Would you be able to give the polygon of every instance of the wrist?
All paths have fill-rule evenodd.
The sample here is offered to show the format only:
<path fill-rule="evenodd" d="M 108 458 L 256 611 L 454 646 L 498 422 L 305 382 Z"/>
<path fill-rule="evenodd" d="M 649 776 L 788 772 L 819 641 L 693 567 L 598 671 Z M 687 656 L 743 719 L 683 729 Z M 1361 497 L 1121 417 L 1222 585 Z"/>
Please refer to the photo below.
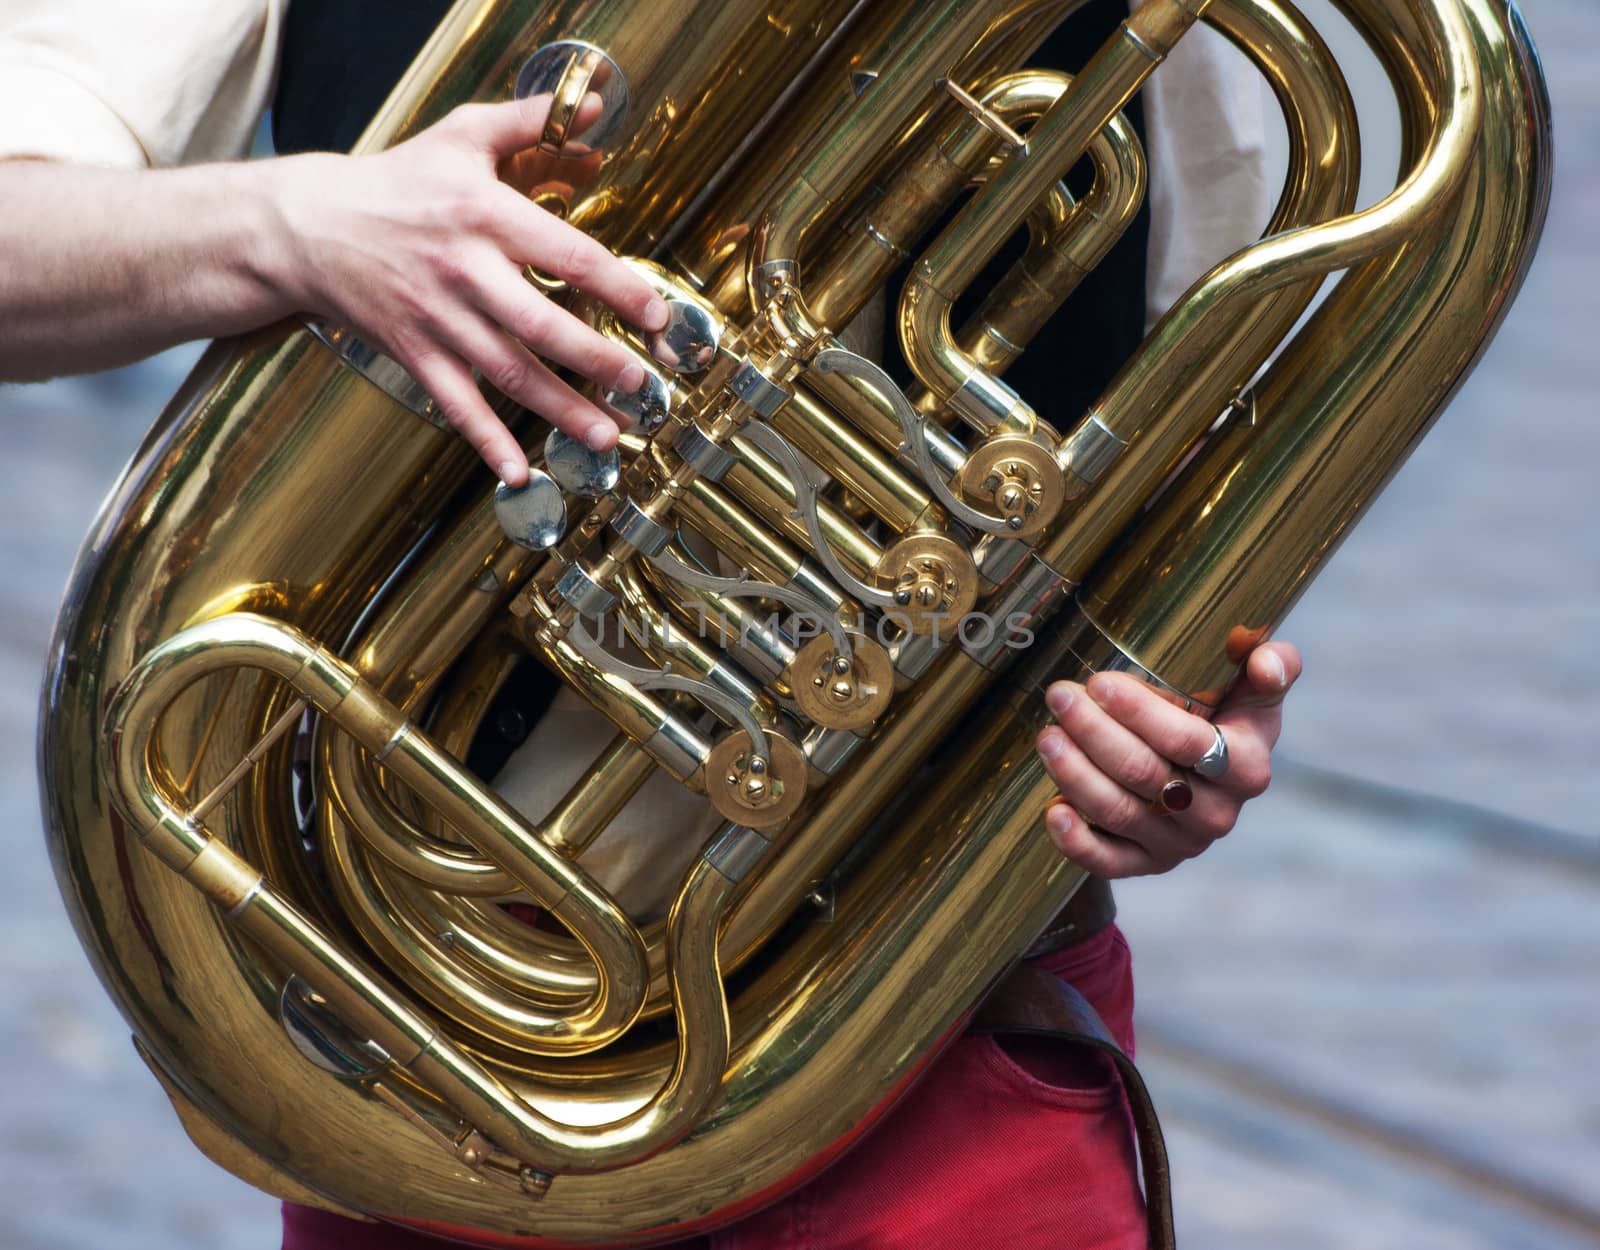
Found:
<path fill-rule="evenodd" d="M 308 228 L 316 211 L 316 203 L 307 201 L 306 188 L 316 186 L 319 177 L 306 166 L 329 158 L 318 154 L 248 162 L 232 167 L 230 194 L 238 208 L 245 242 L 241 252 L 243 278 L 257 285 L 265 297 L 277 307 L 278 315 L 325 311 L 316 281 L 316 268 L 309 257 Z"/>

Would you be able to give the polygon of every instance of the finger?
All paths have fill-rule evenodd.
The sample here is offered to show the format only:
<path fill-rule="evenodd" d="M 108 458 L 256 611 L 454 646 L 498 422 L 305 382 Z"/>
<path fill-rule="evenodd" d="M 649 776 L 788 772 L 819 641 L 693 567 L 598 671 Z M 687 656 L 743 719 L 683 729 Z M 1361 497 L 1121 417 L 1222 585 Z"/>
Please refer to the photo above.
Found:
<path fill-rule="evenodd" d="M 1069 682 L 1056 682 L 1046 690 L 1046 703 L 1058 723 L 1096 766 L 1110 778 L 1147 801 L 1154 800 L 1173 777 L 1173 760 L 1132 729 L 1126 727 L 1080 685 Z M 1147 686 L 1140 693 L 1154 698 Z"/>
<path fill-rule="evenodd" d="M 526 454 L 483 397 L 465 362 L 444 352 L 432 352 L 401 360 L 433 398 L 448 422 L 475 450 L 496 475 L 510 486 L 521 487 L 528 479 L 528 466 Z"/>
<path fill-rule="evenodd" d="M 1138 845 L 1094 829 L 1067 803 L 1063 801 L 1052 805 L 1046 813 L 1046 827 L 1056 848 L 1067 858 L 1093 875 L 1104 878 L 1123 878 L 1159 872 L 1161 868 L 1149 853 Z"/>
<path fill-rule="evenodd" d="M 1090 702 L 1157 755 L 1181 768 L 1190 769 L 1215 742 L 1210 722 L 1164 699 L 1146 683 L 1126 673 L 1099 673 L 1090 677 L 1085 687 Z"/>
<path fill-rule="evenodd" d="M 604 388 L 632 392 L 644 385 L 644 368 L 625 347 L 607 338 L 536 290 L 514 267 L 498 257 L 472 270 L 473 291 L 482 309 L 509 334 L 543 358 L 582 374 Z"/>
<path fill-rule="evenodd" d="M 1301 674 L 1303 666 L 1299 651 L 1293 644 L 1286 642 L 1268 642 L 1258 646 L 1250 653 L 1240 677 L 1224 699 L 1223 707 L 1242 706 L 1277 707 Z"/>
<path fill-rule="evenodd" d="M 1270 753 L 1280 737 L 1282 726 L 1281 702 L 1303 670 L 1299 651 L 1290 643 L 1262 644 L 1250 655 L 1240 682 L 1227 694 L 1213 721 L 1229 741 L 1230 761 L 1227 779 L 1244 794 L 1259 794 L 1270 779 Z"/>
<path fill-rule="evenodd" d="M 1224 788 L 1195 777 L 1192 781 L 1192 800 L 1188 808 L 1180 812 L 1173 812 L 1166 818 L 1178 827 L 1190 840 L 1207 846 L 1231 832 L 1237 822 L 1241 808 L 1242 799 Z"/>
<path fill-rule="evenodd" d="M 1089 822 L 1104 831 L 1136 843 L 1150 853 L 1155 860 L 1170 865 L 1199 853 L 1207 845 L 1164 817 L 1153 814 L 1147 801 L 1122 787 L 1098 769 L 1060 727 L 1052 726 L 1040 733 L 1037 746 L 1047 771 L 1067 802 Z"/>
<path fill-rule="evenodd" d="M 585 233 L 538 206 L 504 186 L 498 202 L 497 240 L 511 259 L 535 267 L 604 302 L 627 321 L 650 333 L 665 328 L 670 315 L 666 303 L 640 273 Z"/>
<path fill-rule="evenodd" d="M 521 345 L 479 314 L 464 313 L 439 326 L 451 348 L 478 369 L 492 386 L 595 451 L 607 450 L 616 445 L 619 430 L 612 418 L 557 377 Z"/>
<path fill-rule="evenodd" d="M 470 144 L 497 159 L 507 157 L 536 146 L 541 140 L 554 97 L 547 93 L 502 102 L 465 104 L 454 109 L 441 125 L 448 126 L 459 134 Z"/>

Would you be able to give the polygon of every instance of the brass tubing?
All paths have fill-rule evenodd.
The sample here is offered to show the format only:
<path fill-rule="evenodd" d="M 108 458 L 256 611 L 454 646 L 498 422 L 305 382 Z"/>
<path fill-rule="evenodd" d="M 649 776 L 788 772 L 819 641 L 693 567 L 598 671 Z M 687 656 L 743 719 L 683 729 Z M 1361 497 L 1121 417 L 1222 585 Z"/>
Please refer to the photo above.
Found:
<path fill-rule="evenodd" d="M 792 583 L 801 572 L 803 560 L 791 547 L 715 483 L 697 477 L 679 502 L 679 514 L 690 527 L 709 541 L 738 567 L 747 570 L 757 579 L 780 585 Z"/>
<path fill-rule="evenodd" d="M 164 793 L 151 757 L 161 713 L 190 685 L 208 674 L 242 667 L 262 670 L 282 679 L 375 755 L 458 828 L 566 925 L 602 971 L 595 994 L 572 1012 L 547 1018 L 543 1028 L 551 1042 L 573 1036 L 615 1038 L 638 1016 L 647 982 L 644 945 L 639 933 L 613 901 L 581 871 L 552 853 L 496 796 L 481 789 L 347 668 L 293 628 L 259 616 L 237 613 L 192 626 L 151 650 L 118 689 L 107 719 L 105 735 L 119 802 L 150 849 L 181 874 L 202 851 L 221 846 Z"/>
<path fill-rule="evenodd" d="M 1449 224 L 1431 236 L 1415 238 L 1347 275 L 1258 386 L 1258 427 L 1223 434 L 1168 496 L 1135 538 L 1084 591 L 1085 612 L 1123 649 L 1202 702 L 1216 703 L 1248 645 L 1268 634 L 1437 416 L 1494 332 L 1521 280 L 1542 225 L 1549 183 L 1549 127 L 1543 97 L 1519 81 L 1490 81 L 1488 101 L 1457 97 L 1481 80 L 1460 74 L 1458 64 L 1499 64 L 1511 53 L 1522 59 L 1525 78 L 1538 80 L 1528 49 L 1500 36 L 1493 0 L 1453 4 L 1410 4 L 1412 55 L 1388 59 L 1418 75 L 1431 67 L 1421 50 L 1442 43 L 1450 51 L 1435 81 L 1398 82 L 1408 131 L 1449 131 L 1461 111 L 1480 119 Z M 1368 0 L 1342 0 L 1341 6 L 1379 47 L 1387 46 L 1394 19 Z M 1338 341 L 1364 368 L 1355 372 L 1322 345 Z M 1506 179 L 1507 169 L 1529 171 L 1526 179 Z"/>
<path fill-rule="evenodd" d="M 591 770 L 575 781 L 555 807 L 538 821 L 540 835 L 555 851 L 573 859 L 598 836 L 655 769 L 655 764 L 627 735 L 619 734 L 600 754 Z M 463 661 L 456 680 L 438 703 L 428 723 L 429 731 L 444 749 L 465 758 L 494 694 L 516 661 L 527 658 L 527 650 L 508 627 L 500 626 L 486 632 Z"/>
<path fill-rule="evenodd" d="M 893 56 L 906 9 L 884 0 L 871 0 L 868 10 L 815 79 L 816 87 L 785 117 L 783 127 L 764 148 L 772 160 L 727 185 L 684 238 L 673 244 L 672 265 L 693 276 L 700 289 L 728 315 L 745 312 L 752 302 L 745 271 L 749 243 L 763 212 L 776 201 L 799 157 L 822 135 L 827 134 L 857 103 L 852 87 L 853 72 L 865 66 L 880 68 Z M 1083 0 L 1031 0 L 1001 8 L 981 44 L 955 67 L 951 77 L 962 83 L 978 83 L 1025 60 L 1057 24 L 1082 4 Z M 837 298 L 828 284 L 807 283 L 820 298 L 831 301 Z M 850 297 L 854 304 L 867 297 L 864 291 Z M 840 311 L 836 305 L 832 317 L 841 325 Z M 950 108 L 930 93 L 931 102 Z"/>
<path fill-rule="evenodd" d="M 701 771 L 710 753 L 711 743 L 692 726 L 674 713 L 667 703 L 594 665 L 563 639 L 546 637 L 542 630 L 529 639 L 530 646 L 595 708 L 650 755 L 655 763 L 695 790 L 701 789 Z"/>
<path fill-rule="evenodd" d="M 355 651 L 355 663 L 377 691 L 408 713 L 418 706 L 473 637 L 503 605 L 503 591 L 516 583 L 533 562 L 533 554 L 507 541 L 487 499 L 416 569 Z M 413 821 L 384 789 L 374 758 L 351 737 L 325 734 L 317 745 L 323 785 L 337 795 L 337 811 L 364 841 L 402 871 L 438 887 L 473 895 L 495 895 L 513 891 L 517 885 L 503 869 L 471 848 L 436 836 Z"/>
<path fill-rule="evenodd" d="M 676 617 L 687 627 L 716 638 L 723 648 L 740 656 L 747 669 L 761 673 L 771 684 L 793 663 L 796 652 L 793 642 L 775 631 L 770 615 L 762 615 L 751 602 L 688 586 L 672 581 L 654 565 L 647 565 L 644 571 L 646 577 L 668 604 Z"/>
<path fill-rule="evenodd" d="M 1367 260 L 1419 234 L 1446 210 L 1468 167 L 1483 116 L 1483 85 L 1477 61 L 1471 56 L 1462 16 L 1447 5 L 1436 10 L 1432 24 L 1444 40 L 1443 77 L 1435 97 L 1438 116 L 1421 159 L 1395 191 L 1369 209 L 1317 225 L 1298 228 L 1266 239 L 1214 268 L 1159 324 L 1133 364 L 1119 375 L 1095 409 L 1101 421 L 1126 441 L 1137 434 L 1151 413 L 1166 410 L 1162 390 L 1214 358 L 1231 325 L 1271 292 Z"/>
<path fill-rule="evenodd" d="M 500 987 L 530 996 L 535 1004 L 547 1008 L 592 995 L 598 985 L 595 967 L 581 947 L 569 938 L 531 927 L 505 914 L 497 904 L 476 902 L 472 895 L 488 892 L 460 890 L 453 881 L 435 882 L 407 871 L 405 879 L 391 876 L 362 884 L 354 897 L 366 919 L 359 926 L 369 942 L 384 949 L 400 949 L 407 966 L 425 968 L 424 993 L 443 963 L 466 959 Z M 657 767 L 652 758 L 625 735 L 619 735 L 539 824 L 541 836 L 557 852 L 574 859 L 605 829 Z M 478 1008 L 466 1022 L 510 1045 L 527 1044 L 517 1017 L 524 1008 L 497 996 L 493 986 L 470 978 L 470 998 Z M 371 856 L 354 856 L 342 845 L 337 860 L 345 871 L 369 876 L 383 872 Z M 643 931 L 652 983 L 657 975 L 659 933 Z M 460 1015 L 447 994 L 440 1002 L 441 1010 Z"/>
<path fill-rule="evenodd" d="M 406 1064 L 427 1087 L 436 1091 L 501 1148 L 540 1169 L 563 1173 L 591 1173 L 612 1169 L 655 1153 L 689 1133 L 720 1089 L 729 1054 L 730 1028 L 717 951 L 717 934 L 734 885 L 702 858 L 692 869 L 669 914 L 667 925 L 668 965 L 679 1041 L 676 1060 L 665 1082 L 640 1109 L 611 1122 L 590 1126 L 557 1123 L 514 1096 L 465 1053 L 437 1038 Z"/>
<path fill-rule="evenodd" d="M 1038 551 L 1069 582 L 1077 583 L 1124 529 L 1290 329 L 1317 291 L 1320 276 L 1269 293 L 1246 315 L 1216 331 L 1213 353 L 1187 372 L 1165 379 L 1146 362 L 1144 350 L 1124 367 L 1121 376 L 1146 403 L 1167 405 L 1152 411 L 1146 428 L 1115 460 L 1089 493 L 1069 506 Z M 1289 172 L 1267 233 L 1276 234 L 1304 222 L 1350 213 L 1360 185 L 1355 110 L 1346 84 L 1325 44 L 1286 0 L 1216 0 L 1207 20 L 1244 52 L 1266 76 L 1282 108 L 1289 138 Z"/>
<path fill-rule="evenodd" d="M 805 521 L 796 511 L 796 498 L 793 483 L 777 464 L 737 435 L 730 443 L 741 457 L 741 462 L 730 469 L 724 481 L 731 492 L 754 510 L 767 517 L 790 540 L 816 555 Z M 845 565 L 859 576 L 865 576 L 881 554 L 881 547 L 855 523 L 826 500 L 818 499 L 818 519 L 826 539 Z"/>
<path fill-rule="evenodd" d="M 824 276 L 808 299 L 814 316 L 830 327 L 844 327 L 858 314 L 864 300 L 912 255 L 909 250 L 971 180 L 979 176 L 1000 141 L 975 115 L 963 108 L 886 182 L 886 189 L 840 246 L 823 263 Z M 1034 117 L 1061 95 L 1070 78 L 1062 73 L 1034 69 L 1003 74 L 976 92 L 976 104 L 1014 127 L 1021 119 Z"/>
<path fill-rule="evenodd" d="M 378 853 L 390 866 L 434 888 L 477 897 L 491 897 L 513 893 L 519 887 L 510 874 L 472 847 L 443 839 L 413 821 L 384 789 L 379 778 L 361 751 L 328 750 L 324 754 L 324 783 L 339 814 L 350 823 L 365 844 Z"/>
<path fill-rule="evenodd" d="M 231 921 L 324 995 L 344 1022 L 372 1040 L 503 1148 L 548 1170 L 599 1171 L 648 1154 L 688 1131 L 707 1100 L 715 1095 L 728 1053 L 728 1023 L 716 953 L 716 935 L 733 883 L 702 859 L 692 871 L 668 919 L 668 963 L 678 1021 L 679 1057 L 671 1076 L 645 1107 L 613 1123 L 592 1127 L 561 1125 L 528 1107 L 337 946 L 242 859 L 168 802 L 153 781 L 148 759 L 161 713 L 183 689 L 205 675 L 238 667 L 259 668 L 283 679 L 373 751 L 384 753 L 404 780 L 458 819 L 468 802 L 450 761 L 439 758 L 419 735 L 407 732 L 401 715 L 365 690 L 338 661 L 285 625 L 237 613 L 193 626 L 150 651 L 115 693 L 104 736 L 120 806 L 152 851 L 211 896 Z M 585 946 L 600 971 L 598 992 L 581 1010 L 555 1020 L 540 1044 L 586 1049 L 605 1044 L 636 1017 L 644 989 L 644 948 L 637 932 L 604 893 L 526 834 L 519 838 L 492 796 L 482 796 L 474 832 L 526 856 L 516 871 Z"/>
<path fill-rule="evenodd" d="M 385 872 L 372 851 L 357 843 L 348 825 L 333 822 L 322 848 L 325 859 L 337 868 L 346 883 L 340 893 L 364 941 L 387 969 L 408 970 L 407 985 L 439 1013 L 502 1045 L 553 1056 L 578 1055 L 606 1044 L 591 1028 L 560 1028 L 554 1023 L 593 999 L 600 984 L 593 965 L 574 942 L 564 950 L 553 943 L 526 943 L 527 981 L 511 987 L 500 969 L 488 967 L 457 948 L 454 926 L 436 923 L 427 893 L 402 874 Z M 491 910 L 495 906 L 462 899 L 461 909 Z M 480 928 L 478 945 L 488 944 Z M 648 971 L 640 990 L 648 988 Z"/>
<path fill-rule="evenodd" d="M 625 735 L 618 734 L 597 759 L 594 764 L 568 791 L 551 813 L 540 821 L 541 832 L 553 848 L 569 858 L 577 858 L 609 824 L 655 771 L 657 765 L 638 745 Z"/>
<path fill-rule="evenodd" d="M 1027 150 L 1006 162 L 944 231 L 915 266 L 902 293 L 897 318 L 902 351 L 918 379 L 978 429 L 1032 432 L 1037 422 L 1033 410 L 1012 391 L 984 373 L 955 340 L 950 325 L 950 307 L 1047 192 L 1088 149 L 1094 137 L 1116 116 L 1180 37 L 1204 11 L 1211 0 L 1147 0 L 1096 55 L 1030 131 Z"/>
<path fill-rule="evenodd" d="M 750 254 L 750 289 L 757 312 L 776 293 L 775 277 L 782 273 L 796 286 L 808 236 L 832 213 L 874 158 L 916 123 L 921 111 L 930 105 L 931 87 L 976 46 L 995 18 L 990 8 L 961 0 L 947 0 L 930 13 L 907 14 L 888 41 L 895 52 L 858 103 L 814 143 L 787 187 L 758 224 Z M 795 326 L 797 334 L 807 335 L 803 320 Z"/>
<path fill-rule="evenodd" d="M 617 578 L 616 587 L 620 603 L 624 606 L 633 641 L 659 666 L 671 665 L 673 670 L 705 680 L 742 705 L 763 725 L 774 725 L 777 718 L 772 702 L 759 685 L 727 658 L 719 654 L 702 639 L 673 625 L 670 615 L 635 568 L 628 568 Z M 713 705 L 708 709 L 728 723 L 732 722 Z"/>
<path fill-rule="evenodd" d="M 728 1055 L 728 1021 L 716 951 L 716 932 L 733 884 L 702 861 L 692 870 L 668 921 L 669 966 L 680 1041 L 677 1060 L 667 1080 L 642 1108 L 613 1122 L 591 1126 L 562 1124 L 530 1107 L 353 959 L 347 956 L 291 904 L 267 887 L 255 892 L 230 916 L 236 925 L 324 996 L 347 1025 L 375 1041 L 427 1089 L 517 1160 L 546 1171 L 584 1173 L 617 1167 L 657 1151 L 688 1132 L 718 1088 Z"/>
<path fill-rule="evenodd" d="M 926 490 L 853 426 L 854 412 L 846 413 L 853 421 L 845 421 L 800 388 L 793 397 L 771 420 L 772 425 L 821 468 L 870 507 L 875 514 L 899 534 L 926 522 L 934 505 Z M 808 384 L 815 379 L 806 374 Z"/>
<path fill-rule="evenodd" d="M 1064 196 L 1046 196 L 1047 216 L 1041 228 L 1035 229 L 1026 252 L 993 289 L 956 338 L 979 367 L 998 377 L 1011 365 L 1089 271 L 1095 268 L 1130 226 L 1143 200 L 1147 181 L 1143 149 L 1127 120 L 1119 114 L 1096 136 L 1088 151 L 1096 172 L 1091 190 L 1063 215 Z"/>

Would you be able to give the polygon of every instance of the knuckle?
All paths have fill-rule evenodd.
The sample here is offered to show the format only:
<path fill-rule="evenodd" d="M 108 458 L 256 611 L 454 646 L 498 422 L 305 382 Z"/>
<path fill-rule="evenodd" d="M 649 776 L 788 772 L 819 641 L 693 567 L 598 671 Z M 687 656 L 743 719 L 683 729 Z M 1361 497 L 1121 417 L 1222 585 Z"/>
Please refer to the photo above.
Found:
<path fill-rule="evenodd" d="M 1169 771 L 1160 759 L 1150 752 L 1129 748 L 1118 763 L 1117 775 L 1125 784 L 1138 791 L 1158 791 L 1169 779 Z"/>
<path fill-rule="evenodd" d="M 599 247 L 583 235 L 565 238 L 558 246 L 557 253 L 560 271 L 571 283 L 582 286 L 593 278 L 597 266 L 595 253 Z"/>
<path fill-rule="evenodd" d="M 512 325 L 507 327 L 517 339 L 530 345 L 541 344 L 549 332 L 551 318 L 549 310 L 543 300 L 530 303 L 517 314 Z"/>
<path fill-rule="evenodd" d="M 1121 831 L 1129 829 L 1135 825 L 1143 811 L 1143 805 L 1131 795 L 1123 791 L 1106 803 L 1103 814 L 1105 819 L 1101 822 L 1114 831 Z"/>
<path fill-rule="evenodd" d="M 532 369 L 526 363 L 512 359 L 497 361 L 486 371 L 486 375 L 494 386 L 508 396 L 517 397 L 528 391 L 533 381 Z"/>
<path fill-rule="evenodd" d="M 1247 761 L 1241 764 L 1237 783 L 1240 790 L 1250 798 L 1258 797 L 1267 791 L 1272 779 L 1272 768 L 1270 759 L 1264 756 L 1258 761 Z"/>
<path fill-rule="evenodd" d="M 451 197 L 448 207 L 449 218 L 453 224 L 473 233 L 485 233 L 491 226 L 494 214 L 492 205 L 477 186 L 458 188 Z"/>
<path fill-rule="evenodd" d="M 470 407 L 458 400 L 440 401 L 440 409 L 448 425 L 455 431 L 464 437 L 468 437 L 477 420 L 477 415 Z"/>
<path fill-rule="evenodd" d="M 447 288 L 454 289 L 461 287 L 465 282 L 471 269 L 470 259 L 464 250 L 455 246 L 441 245 L 431 249 L 427 261 L 437 280 Z"/>
<path fill-rule="evenodd" d="M 626 361 L 621 352 L 613 348 L 600 338 L 586 342 L 578 354 L 579 358 L 575 366 L 583 374 L 598 381 L 609 383 Z"/>

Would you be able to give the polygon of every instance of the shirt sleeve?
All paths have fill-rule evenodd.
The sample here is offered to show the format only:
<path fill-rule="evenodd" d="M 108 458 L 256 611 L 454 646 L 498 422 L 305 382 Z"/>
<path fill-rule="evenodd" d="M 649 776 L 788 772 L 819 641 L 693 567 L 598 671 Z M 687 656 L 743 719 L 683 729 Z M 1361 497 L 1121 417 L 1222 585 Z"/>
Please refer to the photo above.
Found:
<path fill-rule="evenodd" d="M 1151 220 L 1147 285 L 1147 322 L 1153 324 L 1191 285 L 1218 263 L 1259 239 L 1271 214 L 1267 178 L 1267 108 L 1270 97 L 1264 79 L 1215 31 L 1199 24 L 1186 35 L 1150 79 L 1143 94 L 1147 122 Z"/>
<path fill-rule="evenodd" d="M 32 157 L 126 168 L 157 167 L 244 156 L 272 94 L 285 0 L 5 0 L 0 6 L 0 157 Z"/>

